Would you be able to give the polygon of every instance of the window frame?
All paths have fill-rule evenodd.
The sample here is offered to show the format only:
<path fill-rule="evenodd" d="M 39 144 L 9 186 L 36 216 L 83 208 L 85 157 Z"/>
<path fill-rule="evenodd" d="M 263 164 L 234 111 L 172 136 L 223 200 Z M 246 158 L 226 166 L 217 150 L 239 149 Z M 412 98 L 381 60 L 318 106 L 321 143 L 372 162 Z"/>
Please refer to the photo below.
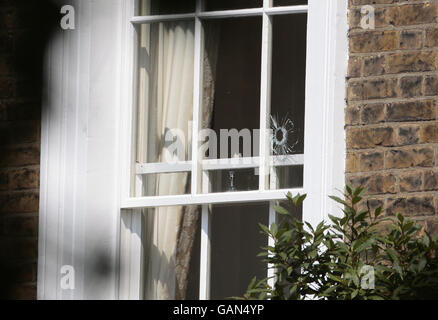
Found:
<path fill-rule="evenodd" d="M 340 126 L 343 134 L 343 121 L 333 113 L 335 101 L 340 101 L 339 87 L 336 92 L 331 62 L 337 58 L 333 53 L 332 42 L 337 30 L 329 25 L 336 17 L 337 5 L 342 0 L 337 0 L 322 4 L 316 0 L 309 0 L 309 4 L 284 7 L 272 7 L 272 0 L 263 0 L 263 7 L 259 8 L 202 12 L 201 7 L 202 0 L 197 0 L 196 13 L 153 16 L 136 16 L 138 1 L 130 0 L 125 14 L 128 22 L 125 26 L 125 52 L 122 61 L 125 83 L 121 99 L 130 106 L 122 113 L 122 141 L 128 142 L 122 147 L 123 161 L 121 175 L 122 180 L 120 205 L 122 222 L 121 241 L 121 266 L 121 285 L 125 292 L 121 297 L 141 298 L 142 293 L 141 256 L 141 208 L 184 205 L 202 205 L 201 240 L 200 299 L 208 299 L 209 295 L 210 220 L 209 205 L 223 203 L 270 202 L 269 223 L 275 222 L 274 201 L 284 199 L 287 192 L 308 194 L 310 199 L 304 204 L 303 219 L 315 225 L 326 217 L 328 206 L 325 198 L 328 191 L 333 192 L 333 186 L 343 187 L 343 179 L 335 178 L 333 173 L 344 171 L 345 146 L 336 146 L 334 139 L 340 136 Z M 199 177 L 203 173 L 203 183 L 208 182 L 198 160 L 177 164 L 176 167 L 187 168 L 191 166 L 192 178 L 192 194 L 173 196 L 141 197 L 130 197 L 130 191 L 132 184 L 132 142 L 134 113 L 136 103 L 134 74 L 135 56 L 135 25 L 145 23 L 191 19 L 195 21 L 195 74 L 192 138 L 192 159 L 197 159 L 199 123 L 201 103 L 201 92 L 203 39 L 202 20 L 210 19 L 255 16 L 262 16 L 262 45 L 260 115 L 260 136 L 266 136 L 269 121 L 270 87 L 270 66 L 272 47 L 272 17 L 282 14 L 293 15 L 299 13 L 307 13 L 308 17 L 307 39 L 306 93 L 305 120 L 304 183 L 303 188 L 276 190 L 266 190 L 266 172 L 269 168 L 267 141 L 260 140 L 260 154 L 258 162 L 259 168 L 259 190 L 221 193 L 198 193 Z M 174 171 L 164 164 L 163 168 L 142 168 L 150 173 Z M 321 34 L 321 29 L 315 24 L 324 22 L 326 33 Z M 321 89 L 321 99 L 311 93 L 316 89 Z M 316 52 L 319 40 L 324 50 Z M 314 81 L 316 76 L 320 75 L 322 70 L 322 81 Z M 338 71 L 345 75 L 345 64 Z M 126 257 L 122 257 L 122 252 L 127 252 Z M 321 16 L 325 17 L 324 21 L 319 21 Z M 315 135 L 320 138 L 311 140 Z M 272 269 L 268 275 L 272 276 Z"/>

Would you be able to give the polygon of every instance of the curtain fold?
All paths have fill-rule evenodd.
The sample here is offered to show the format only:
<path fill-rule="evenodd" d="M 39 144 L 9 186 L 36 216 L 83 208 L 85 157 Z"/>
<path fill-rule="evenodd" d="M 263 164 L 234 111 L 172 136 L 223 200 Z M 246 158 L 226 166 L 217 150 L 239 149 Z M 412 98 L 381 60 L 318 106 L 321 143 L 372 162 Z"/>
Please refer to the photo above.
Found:
<path fill-rule="evenodd" d="M 176 299 L 185 299 L 187 294 L 187 290 L 190 274 L 194 253 L 194 244 L 196 235 L 199 229 L 201 212 L 201 206 L 186 206 L 183 210 L 183 214 L 177 243 L 176 264 L 177 288 Z M 216 72 L 219 34 L 220 30 L 216 25 L 209 24 L 204 26 L 205 37 L 204 42 L 205 52 L 204 50 L 203 73 L 203 81 L 202 120 L 202 128 L 211 128 L 214 101 Z"/>
<path fill-rule="evenodd" d="M 138 153 L 137 157 L 139 162 L 164 162 L 165 143 L 164 138 L 168 129 L 180 129 L 188 138 L 188 125 L 191 120 L 193 102 L 194 38 L 193 22 L 165 22 L 146 27 L 142 29 L 139 59 L 149 63 L 140 63 L 140 77 L 144 76 L 139 81 L 140 91 L 145 91 L 149 94 L 139 94 L 139 103 L 145 105 L 138 110 L 145 115 L 138 115 L 138 130 L 140 135 L 146 135 L 148 138 L 139 138 Z M 181 207 L 166 207 L 145 210 L 144 240 L 143 238 L 145 271 L 144 295 L 146 299 L 174 299 L 176 290 L 175 256 L 177 239 L 181 223 L 182 211 Z M 168 174 L 158 175 L 154 178 L 143 178 L 144 193 L 157 195 L 184 194 L 187 182 L 187 172 L 181 180 L 181 174 Z"/>

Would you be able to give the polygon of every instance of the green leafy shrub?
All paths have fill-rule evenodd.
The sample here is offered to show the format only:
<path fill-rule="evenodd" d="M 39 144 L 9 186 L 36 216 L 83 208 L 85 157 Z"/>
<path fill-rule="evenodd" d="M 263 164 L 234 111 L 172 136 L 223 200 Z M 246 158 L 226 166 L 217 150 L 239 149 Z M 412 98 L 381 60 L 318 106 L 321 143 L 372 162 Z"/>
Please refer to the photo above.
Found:
<path fill-rule="evenodd" d="M 331 223 L 321 222 L 315 229 L 308 223 L 296 219 L 296 213 L 307 196 L 287 194 L 287 201 L 292 209 L 286 209 L 283 205 L 275 208 L 282 218 L 280 223 L 268 226 L 260 225 L 262 232 L 273 238 L 273 246 L 265 247 L 260 255 L 274 269 L 275 283 L 272 288 L 268 284 L 268 279 L 252 280 L 245 295 L 238 299 L 258 299 L 293 300 L 310 298 L 317 299 L 341 300 L 364 299 L 438 299 L 438 241 L 434 239 L 418 225 L 399 214 L 395 217 L 383 217 L 383 212 L 381 207 L 371 211 L 368 201 L 363 200 L 364 189 L 346 187 L 345 199 L 330 197 L 335 201 L 342 205 L 344 215 L 340 217 L 329 216 Z"/>

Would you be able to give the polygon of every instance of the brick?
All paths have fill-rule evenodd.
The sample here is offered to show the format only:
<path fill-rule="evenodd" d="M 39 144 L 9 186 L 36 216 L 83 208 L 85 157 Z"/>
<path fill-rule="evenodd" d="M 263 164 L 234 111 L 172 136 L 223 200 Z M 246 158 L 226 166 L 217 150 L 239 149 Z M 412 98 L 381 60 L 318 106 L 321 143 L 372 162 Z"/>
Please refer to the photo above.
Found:
<path fill-rule="evenodd" d="M 9 172 L 9 179 L 10 183 L 9 186 L 9 190 L 17 190 L 24 189 L 39 188 L 39 177 L 40 173 L 39 168 L 21 168 L 23 169 L 13 170 Z"/>
<path fill-rule="evenodd" d="M 0 167 L 16 167 L 28 165 L 35 165 L 39 164 L 40 160 L 40 152 L 38 147 L 34 146 L 27 146 L 17 147 L 6 147 L 0 148 L 0 155 L 1 153 L 0 162 Z"/>
<path fill-rule="evenodd" d="M 420 140 L 420 126 L 418 125 L 403 125 L 396 129 L 396 143 L 398 146 L 411 145 L 418 144 Z"/>
<path fill-rule="evenodd" d="M 438 28 L 433 28 L 435 29 L 430 29 L 426 30 L 426 46 L 429 47 L 437 47 L 438 45 Z"/>
<path fill-rule="evenodd" d="M 10 76 L 14 75 L 15 72 L 14 63 L 12 59 L 12 57 L 3 55 L 1 59 L 0 60 L 0 76 Z"/>
<path fill-rule="evenodd" d="M 421 142 L 426 143 L 438 143 L 438 123 L 434 122 L 436 123 L 433 123 L 425 124 L 422 128 Z"/>
<path fill-rule="evenodd" d="M 359 168 L 359 155 L 356 153 L 349 153 L 347 154 L 346 163 L 346 172 L 353 173 L 353 172 L 357 172 Z"/>
<path fill-rule="evenodd" d="M 422 38 L 423 40 L 423 31 L 421 30 L 405 30 L 400 32 L 400 36 L 399 37 L 400 41 L 399 48 L 402 49 L 419 49 L 422 47 L 423 43 Z"/>
<path fill-rule="evenodd" d="M 398 26 L 403 26 L 423 24 L 427 24 L 436 22 L 436 18 L 438 15 L 437 7 L 436 3 L 427 3 L 425 4 L 412 4 L 402 5 L 391 7 L 388 13 L 391 24 Z"/>
<path fill-rule="evenodd" d="M 20 217 L 13 217 L 5 219 L 4 224 L 4 235 L 9 236 L 28 236 L 26 237 L 36 236 L 38 233 L 38 220 L 34 217 L 18 216 Z"/>
<path fill-rule="evenodd" d="M 436 211 L 434 205 L 434 198 L 431 196 L 414 196 L 410 197 L 388 198 L 387 208 L 386 212 L 390 215 L 395 215 L 400 213 L 406 216 L 427 216 L 434 215 Z"/>
<path fill-rule="evenodd" d="M 31 120 L 41 122 L 41 109 L 39 105 L 30 103 L 18 102 L 10 102 L 0 105 L 3 115 L 1 116 L 3 121 L 27 121 Z"/>
<path fill-rule="evenodd" d="M 438 235 L 438 218 L 434 217 L 426 220 L 426 229 L 429 234 L 434 235 Z"/>
<path fill-rule="evenodd" d="M 363 124 L 374 124 L 382 122 L 384 122 L 386 117 L 386 105 L 384 104 L 369 104 L 371 105 L 366 105 L 361 108 L 361 120 Z"/>
<path fill-rule="evenodd" d="M 393 128 L 389 127 L 385 127 L 381 128 L 354 128 L 347 131 L 347 144 L 348 148 L 356 149 L 360 149 L 373 148 L 377 146 L 392 146 L 394 142 L 393 141 Z"/>
<path fill-rule="evenodd" d="M 376 76 L 385 74 L 385 56 L 383 55 L 375 55 L 377 56 L 365 57 L 363 60 L 363 76 Z"/>
<path fill-rule="evenodd" d="M 21 285 L 17 285 L 12 288 L 10 297 L 11 296 L 15 297 L 16 300 L 36 300 L 37 298 L 37 292 L 36 285 L 34 284 L 25 284 Z"/>
<path fill-rule="evenodd" d="M 405 172 L 401 173 L 400 177 L 399 178 L 399 184 L 400 192 L 410 192 L 421 191 L 422 189 L 422 172 L 417 170 L 418 171 L 413 171 Z"/>
<path fill-rule="evenodd" d="M 386 121 L 411 121 L 430 120 L 435 119 L 436 113 L 434 100 L 426 100 L 422 101 L 414 101 L 393 103 L 388 105 L 387 106 Z"/>
<path fill-rule="evenodd" d="M 416 167 L 432 167 L 434 164 L 434 151 L 432 147 L 426 147 L 422 148 L 398 149 L 389 150 L 385 152 L 385 165 L 387 169 L 392 169 L 396 168 L 398 169 Z"/>
<path fill-rule="evenodd" d="M 433 191 L 438 190 L 438 171 L 434 170 L 426 170 L 424 174 L 424 190 L 427 191 Z"/>
<path fill-rule="evenodd" d="M 1 10 L 0 13 L 0 29 L 6 30 L 10 30 L 18 27 L 19 25 L 18 12 L 17 8 L 7 8 L 9 9 Z"/>
<path fill-rule="evenodd" d="M 375 151 L 377 152 L 371 151 L 373 152 L 365 152 L 360 155 L 360 171 L 362 172 L 373 171 L 382 170 L 384 167 L 384 154 L 381 152 Z"/>
<path fill-rule="evenodd" d="M 0 36 L 0 53 L 11 53 L 13 49 L 13 37 L 11 33 L 1 33 Z"/>
<path fill-rule="evenodd" d="M 425 95 L 430 96 L 437 96 L 438 94 L 438 76 L 434 75 L 432 76 L 426 76 L 425 79 Z"/>
<path fill-rule="evenodd" d="M 359 77 L 361 76 L 362 60 L 360 57 L 350 57 L 348 65 L 348 78 L 354 78 Z"/>
<path fill-rule="evenodd" d="M 370 195 L 390 193 L 396 193 L 396 179 L 394 175 L 390 174 L 373 174 L 371 175 L 366 175 L 355 177 L 350 178 L 349 184 L 355 186 L 361 186 L 367 189 L 367 193 Z"/>
<path fill-rule="evenodd" d="M 2 121 L 6 121 L 7 119 L 7 108 L 5 104 L 0 100 L 0 122 Z"/>
<path fill-rule="evenodd" d="M 29 121 L 27 122 L 10 122 L 4 125 L 0 125 L 0 145 L 4 145 L 15 144 L 13 145 L 22 144 L 36 142 L 39 140 L 39 124 L 34 121 Z"/>
<path fill-rule="evenodd" d="M 388 51 L 396 50 L 399 44 L 398 33 L 395 31 L 367 31 L 367 32 L 355 34 L 350 34 L 350 51 L 353 53 L 366 53 Z"/>
<path fill-rule="evenodd" d="M 384 205 L 385 201 L 384 198 L 381 198 L 376 195 L 368 195 L 367 193 L 366 200 L 368 201 L 365 201 L 361 202 L 358 206 L 358 210 L 361 211 L 368 210 L 368 206 L 369 206 L 370 211 L 374 214 L 375 210 L 380 207 L 380 208 L 384 209 Z"/>
<path fill-rule="evenodd" d="M 433 71 L 437 70 L 437 53 L 433 51 L 420 51 L 418 52 L 405 52 L 388 54 L 386 58 L 386 72 L 389 74 L 393 74 L 405 72 L 418 72 Z"/>
<path fill-rule="evenodd" d="M 360 5 L 383 4 L 389 4 L 393 3 L 399 0 L 351 0 L 351 4 L 354 5 Z"/>
<path fill-rule="evenodd" d="M 351 9 L 350 8 L 348 17 L 349 19 L 350 30 L 363 30 L 361 24 L 362 19 L 364 16 L 361 12 L 361 8 L 356 8 L 358 9 Z M 376 29 L 388 26 L 389 25 L 387 17 L 387 8 L 375 8 L 374 13 L 375 23 L 375 27 Z"/>
<path fill-rule="evenodd" d="M 33 260 L 37 259 L 38 246 L 38 242 L 36 238 L 6 238 L 8 240 L 2 241 L 0 249 L 2 249 L 4 255 L 6 255 L 10 259 L 14 261 Z"/>
<path fill-rule="evenodd" d="M 8 172 L 4 171 L 5 172 L 0 172 L 0 191 L 8 190 L 9 186 L 9 176 Z"/>
<path fill-rule="evenodd" d="M 356 125 L 360 123 L 360 112 L 359 108 L 355 107 L 350 107 L 345 109 L 345 119 L 346 125 Z"/>
<path fill-rule="evenodd" d="M 39 202 L 39 192 L 31 191 L 33 192 L 16 192 L 12 193 L 0 194 L 0 213 L 31 213 L 38 212 Z"/>
<path fill-rule="evenodd" d="M 350 82 L 348 89 L 348 100 L 351 101 L 366 100 L 375 99 L 392 98 L 397 96 L 396 87 L 397 83 L 397 79 L 379 79 L 377 80 L 367 80 Z"/>
<path fill-rule="evenodd" d="M 405 76 L 407 77 L 402 77 L 400 80 L 400 92 L 402 97 L 406 98 L 410 98 L 420 96 L 422 95 L 422 79 L 424 79 L 420 76 Z"/>
<path fill-rule="evenodd" d="M 0 98 L 8 98 L 14 95 L 14 88 L 13 83 L 11 80 L 7 79 L 0 79 Z"/>
<path fill-rule="evenodd" d="M 15 274 L 16 278 L 15 278 L 17 283 L 22 283 L 31 282 L 36 280 L 36 273 L 37 267 L 36 263 L 22 263 L 15 266 L 16 273 Z"/>
<path fill-rule="evenodd" d="M 15 91 L 16 89 L 16 96 L 20 98 L 29 99 L 38 99 L 40 98 L 42 94 L 41 87 L 40 87 L 38 82 L 28 79 L 23 80 L 17 81 Z"/>

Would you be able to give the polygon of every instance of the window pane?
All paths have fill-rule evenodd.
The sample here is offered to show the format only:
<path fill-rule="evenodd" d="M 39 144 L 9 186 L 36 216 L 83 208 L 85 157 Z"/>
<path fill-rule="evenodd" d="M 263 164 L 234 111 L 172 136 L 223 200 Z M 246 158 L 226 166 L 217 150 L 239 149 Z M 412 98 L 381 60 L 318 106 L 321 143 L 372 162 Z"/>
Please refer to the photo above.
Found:
<path fill-rule="evenodd" d="M 209 171 L 211 184 L 210 188 L 210 192 L 216 193 L 217 192 L 227 192 L 244 191 L 257 190 L 259 186 L 258 185 L 258 175 L 255 175 L 255 169 L 242 169 L 238 170 L 235 169 L 231 170 L 225 170 Z"/>
<path fill-rule="evenodd" d="M 245 292 L 252 278 L 255 276 L 260 279 L 266 278 L 267 272 L 267 265 L 257 256 L 261 250 L 260 248 L 267 245 L 268 238 L 260 232 L 259 222 L 267 226 L 269 208 L 269 204 L 255 204 L 251 205 L 213 206 L 212 210 L 211 229 L 211 299 L 222 299 L 234 296 L 242 296 Z"/>
<path fill-rule="evenodd" d="M 274 6 L 285 6 L 302 5 L 306 5 L 308 4 L 308 0 L 274 0 Z"/>
<path fill-rule="evenodd" d="M 134 164 L 161 163 L 170 163 L 189 160 L 190 151 L 191 125 L 193 110 L 194 33 L 194 22 L 180 21 L 140 25 L 139 29 L 138 68 L 137 79 L 138 91 L 137 112 L 134 118 L 134 125 L 136 132 L 134 144 L 136 148 L 133 161 Z M 175 194 L 183 194 L 185 190 L 181 189 Z M 140 194 L 139 189 L 135 193 Z M 157 187 L 162 184 L 158 182 Z"/>
<path fill-rule="evenodd" d="M 200 255 L 200 207 L 194 206 L 176 206 L 145 209 L 143 210 L 142 231 L 142 241 L 144 249 L 144 298 L 148 300 L 156 299 L 160 300 L 177 299 L 199 299 L 199 277 Z"/>
<path fill-rule="evenodd" d="M 306 38 L 307 18 L 306 14 L 277 16 L 273 18 L 273 47 L 271 103 L 271 127 L 273 135 L 271 146 L 271 154 L 280 158 L 304 153 L 304 136 L 306 61 Z M 276 169 L 280 180 L 277 179 L 278 185 L 300 187 L 297 183 L 302 180 L 302 174 L 303 166 L 298 163 L 296 167 Z"/>
<path fill-rule="evenodd" d="M 204 83 L 202 129 L 211 129 L 201 140 L 200 144 L 205 146 L 204 142 L 208 142 L 209 150 L 203 149 L 203 157 L 211 159 L 258 156 L 258 138 L 260 122 L 260 87 L 261 35 L 261 17 L 252 17 L 251 18 L 225 19 L 204 22 L 205 38 L 205 55 L 203 70 Z M 221 185 L 216 179 L 226 179 L 219 175 L 212 175 L 212 185 Z"/>
<path fill-rule="evenodd" d="M 191 177 L 191 172 L 183 172 L 181 173 L 171 173 L 151 174 L 147 174 L 142 176 L 142 181 L 143 187 L 141 195 L 136 196 L 161 196 L 178 195 L 189 194 L 191 191 L 190 187 Z"/>
<path fill-rule="evenodd" d="M 260 7 L 263 5 L 263 0 L 206 0 L 205 3 L 205 10 L 211 11 L 222 10 L 240 9 Z"/>
<path fill-rule="evenodd" d="M 274 189 L 282 189 L 301 188 L 303 185 L 303 165 L 298 165 L 296 166 L 284 166 L 275 168 L 275 174 L 276 180 L 274 185 Z"/>
<path fill-rule="evenodd" d="M 196 0 L 141 0 L 140 15 L 153 15 L 168 14 L 189 13 L 194 12 L 196 7 Z"/>

